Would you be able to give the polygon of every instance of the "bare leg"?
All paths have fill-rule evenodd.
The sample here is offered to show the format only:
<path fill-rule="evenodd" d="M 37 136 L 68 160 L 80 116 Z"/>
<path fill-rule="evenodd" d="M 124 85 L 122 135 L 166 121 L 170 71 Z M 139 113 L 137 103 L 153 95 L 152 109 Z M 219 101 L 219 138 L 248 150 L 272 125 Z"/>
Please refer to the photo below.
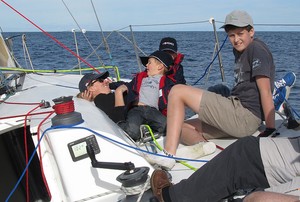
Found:
<path fill-rule="evenodd" d="M 201 121 L 197 118 L 193 119 L 191 119 L 186 121 L 183 123 L 181 135 L 180 140 L 181 143 L 187 145 L 192 145 L 196 144 L 200 142 L 206 141 L 201 132 L 199 131 L 202 131 L 201 125 Z"/>
<path fill-rule="evenodd" d="M 185 85 L 178 84 L 173 87 L 170 92 L 168 99 L 168 105 L 167 128 L 167 132 L 165 146 L 165 150 L 169 153 L 175 155 L 179 143 L 180 137 L 181 132 L 185 116 L 185 106 L 191 108 L 196 114 L 199 110 L 200 102 L 202 98 L 203 90 L 193 87 Z"/>
<path fill-rule="evenodd" d="M 254 192 L 248 195 L 243 201 L 246 202 L 283 202 L 281 201 L 290 202 L 300 202 L 299 197 L 290 195 L 283 194 L 270 192 L 263 192 L 257 191 L 259 192 Z"/>

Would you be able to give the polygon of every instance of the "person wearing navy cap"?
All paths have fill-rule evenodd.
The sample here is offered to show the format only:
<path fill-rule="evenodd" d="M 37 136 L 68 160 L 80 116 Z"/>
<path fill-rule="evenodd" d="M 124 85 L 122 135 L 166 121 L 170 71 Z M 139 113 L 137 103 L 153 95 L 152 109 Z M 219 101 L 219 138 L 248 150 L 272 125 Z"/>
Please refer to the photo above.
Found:
<path fill-rule="evenodd" d="M 106 71 L 101 73 L 88 73 L 84 75 L 81 79 L 79 83 L 79 89 L 80 93 L 76 97 L 85 99 L 89 101 L 93 101 L 98 108 L 105 112 L 108 116 L 110 118 L 116 123 L 125 120 L 125 111 L 124 97 L 125 95 L 114 92 L 111 90 L 110 85 L 111 81 L 108 78 L 110 72 Z"/>
<path fill-rule="evenodd" d="M 162 38 L 159 45 L 159 50 L 169 53 L 172 57 L 174 61 L 174 65 L 173 65 L 167 75 L 173 79 L 174 79 L 175 83 L 178 84 L 186 84 L 186 81 L 184 76 L 184 72 L 182 64 L 181 64 L 184 58 L 184 56 L 182 53 L 178 52 L 178 47 L 176 39 L 171 37 L 164 37 L 166 38 Z"/>
<path fill-rule="evenodd" d="M 86 91 L 89 87 L 93 86 L 94 83 L 100 81 L 98 82 L 102 82 L 109 76 L 109 72 L 107 71 L 100 73 L 88 73 L 84 75 L 81 79 L 79 83 L 79 87 L 80 93 L 82 93 Z"/>
<path fill-rule="evenodd" d="M 145 71 L 139 73 L 126 85 L 119 86 L 116 90 L 122 93 L 127 92 L 127 103 L 126 107 L 127 113 L 125 122 L 119 124 L 120 127 L 126 131 L 133 140 L 138 141 L 141 137 L 140 126 L 144 124 L 148 124 L 154 132 L 157 132 L 161 134 L 165 133 L 166 125 L 167 106 L 168 94 L 170 90 L 175 83 L 169 78 L 166 75 L 173 64 L 173 59 L 168 53 L 158 50 L 146 57 L 139 57 L 146 68 Z"/>
<path fill-rule="evenodd" d="M 186 81 L 184 76 L 184 72 L 182 64 L 181 64 L 184 58 L 184 56 L 182 53 L 178 52 L 178 47 L 176 39 L 171 37 L 165 37 L 161 39 L 159 46 L 159 50 L 162 51 L 163 51 L 171 55 L 173 59 L 173 65 L 172 65 L 167 73 L 168 77 L 174 81 L 174 83 L 179 84 L 186 84 Z M 147 57 L 140 57 L 142 63 L 148 62 L 147 61 Z"/>

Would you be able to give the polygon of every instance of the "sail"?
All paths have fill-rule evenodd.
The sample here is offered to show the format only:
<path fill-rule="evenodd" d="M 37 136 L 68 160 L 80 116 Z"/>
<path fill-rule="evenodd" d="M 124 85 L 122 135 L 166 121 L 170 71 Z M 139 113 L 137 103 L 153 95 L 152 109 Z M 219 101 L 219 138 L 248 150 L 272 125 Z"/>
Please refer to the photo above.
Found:
<path fill-rule="evenodd" d="M 10 54 L 10 52 L 5 42 L 1 33 L 0 34 L 0 67 L 16 67 L 16 65 Z"/>

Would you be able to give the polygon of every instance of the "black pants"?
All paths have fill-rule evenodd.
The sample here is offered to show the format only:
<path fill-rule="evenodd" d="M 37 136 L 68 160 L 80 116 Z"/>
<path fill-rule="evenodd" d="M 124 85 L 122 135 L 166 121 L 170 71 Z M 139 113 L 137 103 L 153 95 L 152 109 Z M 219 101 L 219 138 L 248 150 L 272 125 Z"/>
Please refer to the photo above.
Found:
<path fill-rule="evenodd" d="M 266 178 L 261 158 L 259 146 L 259 138 L 249 136 L 238 140 L 227 148 L 214 158 L 194 173 L 187 179 L 182 181 L 175 185 L 170 187 L 169 192 L 172 201 L 185 202 L 212 202 L 219 201 L 234 194 L 239 190 L 243 189 L 262 188 L 266 188 L 270 186 Z"/>

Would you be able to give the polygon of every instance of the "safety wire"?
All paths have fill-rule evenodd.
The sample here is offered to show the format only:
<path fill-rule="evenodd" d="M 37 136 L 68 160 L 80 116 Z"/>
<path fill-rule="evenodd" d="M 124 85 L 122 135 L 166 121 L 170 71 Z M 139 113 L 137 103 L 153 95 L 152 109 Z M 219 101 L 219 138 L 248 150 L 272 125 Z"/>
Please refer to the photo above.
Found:
<path fill-rule="evenodd" d="M 136 47 L 134 48 L 137 48 L 139 52 L 141 52 L 144 56 L 148 55 L 138 46 L 136 45 L 138 44 L 135 44 L 126 36 L 119 31 L 112 31 L 115 32 L 119 35 L 125 40 L 134 46 Z"/>
<path fill-rule="evenodd" d="M 95 49 L 91 43 L 88 38 L 83 31 L 83 30 L 79 24 L 76 20 L 74 16 L 73 15 L 64 1 L 65 0 L 62 0 L 63 3 L 69 13 L 73 19 L 79 29 L 83 35 L 86 40 L 93 51 L 93 52 L 97 57 L 100 63 L 101 66 L 101 64 L 104 65 L 104 63 L 101 59 L 100 55 L 98 55 L 96 51 L 98 49 Z"/>
<path fill-rule="evenodd" d="M 102 29 L 99 18 L 98 17 L 95 7 L 92 0 L 90 0 L 91 4 L 93 8 L 94 13 L 97 20 L 98 25 L 101 32 L 103 41 L 107 52 L 112 63 L 112 66 L 115 66 L 111 53 L 110 49 L 105 36 Z"/>
<path fill-rule="evenodd" d="M 223 42 L 220 48 L 217 52 L 213 59 L 206 68 L 204 74 L 193 84 L 192 84 L 193 86 L 197 84 L 200 80 L 202 80 L 205 75 L 206 75 L 209 68 L 216 59 L 219 53 L 222 49 L 228 37 L 227 35 Z M 294 108 L 289 103 L 281 91 L 280 94 L 280 95 L 284 100 L 291 108 L 294 114 L 299 118 L 300 118 L 300 116 Z"/>
<path fill-rule="evenodd" d="M 203 79 L 203 78 L 206 74 L 209 68 L 216 59 L 217 58 L 219 53 L 222 49 L 228 37 L 229 36 L 226 36 L 220 48 L 217 52 L 214 58 L 213 59 L 206 68 L 202 76 L 193 84 L 192 85 L 192 86 L 196 85 L 199 81 Z"/>
<path fill-rule="evenodd" d="M 14 8 L 9 4 L 3 0 L 0 1 L 2 2 L 11 9 L 25 19 L 34 26 L 47 36 L 57 43 L 59 45 L 64 48 L 64 49 L 68 51 L 77 58 L 79 59 L 91 68 L 98 73 L 100 73 L 100 71 L 95 68 L 95 67 L 88 63 L 88 62 L 78 55 L 73 51 L 61 42 L 58 40 L 53 36 L 44 30 L 32 21 L 17 10 Z"/>

